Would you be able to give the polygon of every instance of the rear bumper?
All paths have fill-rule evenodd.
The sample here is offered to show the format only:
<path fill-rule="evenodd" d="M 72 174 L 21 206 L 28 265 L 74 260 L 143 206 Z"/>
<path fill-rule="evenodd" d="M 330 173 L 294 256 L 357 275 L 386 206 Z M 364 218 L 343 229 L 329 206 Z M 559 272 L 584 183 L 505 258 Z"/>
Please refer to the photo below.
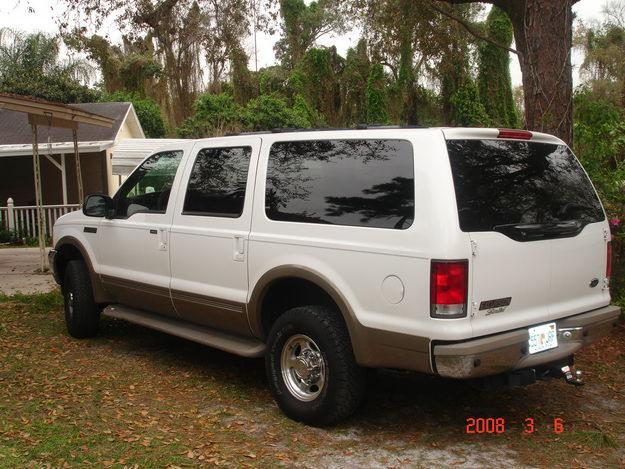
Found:
<path fill-rule="evenodd" d="M 433 363 L 438 374 L 445 377 L 456 378 L 473 378 L 496 374 L 517 369 L 529 368 L 559 360 L 573 354 L 583 347 L 608 334 L 619 322 L 620 307 L 610 305 L 602 308 L 555 321 L 558 333 L 558 347 L 542 352 L 530 355 L 528 349 L 529 334 L 527 328 L 498 334 L 478 339 L 450 344 L 433 345 Z"/>

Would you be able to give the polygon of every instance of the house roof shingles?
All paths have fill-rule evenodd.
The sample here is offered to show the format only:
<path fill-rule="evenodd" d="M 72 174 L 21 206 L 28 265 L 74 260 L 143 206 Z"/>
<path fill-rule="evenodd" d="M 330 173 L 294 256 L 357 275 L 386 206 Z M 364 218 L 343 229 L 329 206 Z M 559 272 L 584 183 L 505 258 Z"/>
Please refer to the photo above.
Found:
<path fill-rule="evenodd" d="M 114 141 L 131 104 L 129 103 L 115 102 L 113 103 L 90 103 L 74 104 L 70 106 L 116 120 L 112 128 L 101 127 L 89 124 L 79 123 L 78 128 L 78 142 L 97 141 Z M 32 133 L 27 114 L 0 108 L 0 145 L 32 144 Z M 72 142 L 72 130 L 52 127 L 50 131 L 51 141 L 55 143 L 62 142 Z M 38 126 L 38 143 L 48 143 L 48 128 L 44 126 Z"/>

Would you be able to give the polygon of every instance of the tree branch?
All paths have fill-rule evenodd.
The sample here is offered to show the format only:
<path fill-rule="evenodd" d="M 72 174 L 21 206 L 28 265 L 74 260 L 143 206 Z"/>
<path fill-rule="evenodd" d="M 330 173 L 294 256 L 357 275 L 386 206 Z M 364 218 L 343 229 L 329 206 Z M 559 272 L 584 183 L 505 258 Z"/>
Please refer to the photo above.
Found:
<path fill-rule="evenodd" d="M 387 61 L 380 61 L 381 65 L 385 65 L 386 66 L 390 69 L 393 74 L 394 79 L 397 80 L 398 78 L 398 72 L 397 67 L 394 66 L 394 65 Z"/>
<path fill-rule="evenodd" d="M 430 5 L 432 9 L 445 16 L 459 23 L 470 34 L 480 40 L 484 41 L 515 54 L 520 56 L 520 52 L 516 50 L 498 43 L 495 41 L 479 33 L 466 21 L 448 12 L 432 3 Z M 474 1 L 466 0 L 441 0 L 450 3 L 457 4 L 468 3 L 474 3 Z M 493 1 L 487 3 L 493 3 Z"/>

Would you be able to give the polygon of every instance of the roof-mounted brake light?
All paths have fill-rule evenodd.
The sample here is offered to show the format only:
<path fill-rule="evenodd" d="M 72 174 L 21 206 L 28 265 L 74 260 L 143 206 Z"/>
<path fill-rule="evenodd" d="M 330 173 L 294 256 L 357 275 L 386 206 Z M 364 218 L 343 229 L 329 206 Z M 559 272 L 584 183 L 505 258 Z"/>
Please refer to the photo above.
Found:
<path fill-rule="evenodd" d="M 499 129 L 498 138 L 503 139 L 509 139 L 528 140 L 532 139 L 533 134 L 529 131 L 524 130 L 506 129 Z"/>

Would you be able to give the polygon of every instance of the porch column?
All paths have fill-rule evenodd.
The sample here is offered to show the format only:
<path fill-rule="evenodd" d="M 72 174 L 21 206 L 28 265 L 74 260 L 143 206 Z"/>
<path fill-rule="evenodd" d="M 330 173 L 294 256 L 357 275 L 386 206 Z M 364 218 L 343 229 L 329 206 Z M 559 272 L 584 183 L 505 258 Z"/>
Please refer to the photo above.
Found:
<path fill-rule="evenodd" d="M 67 181 L 66 168 L 66 161 L 65 154 L 60 154 L 61 160 L 61 165 L 62 187 L 62 191 L 63 205 L 68 205 Z"/>
<path fill-rule="evenodd" d="M 74 153 L 75 157 L 76 167 L 76 173 L 78 189 L 78 197 L 79 199 L 78 204 L 82 204 L 84 201 L 84 196 L 82 176 L 80 158 L 80 154 L 78 148 L 78 143 L 77 130 L 74 126 L 73 133 Z"/>
<path fill-rule="evenodd" d="M 45 220 L 42 205 L 42 196 L 41 181 L 40 164 L 38 148 L 38 133 L 37 124 L 31 122 L 31 126 L 33 138 L 33 162 L 36 202 L 38 238 L 40 253 L 40 258 L 41 272 L 45 272 L 45 249 L 44 228 Z"/>

